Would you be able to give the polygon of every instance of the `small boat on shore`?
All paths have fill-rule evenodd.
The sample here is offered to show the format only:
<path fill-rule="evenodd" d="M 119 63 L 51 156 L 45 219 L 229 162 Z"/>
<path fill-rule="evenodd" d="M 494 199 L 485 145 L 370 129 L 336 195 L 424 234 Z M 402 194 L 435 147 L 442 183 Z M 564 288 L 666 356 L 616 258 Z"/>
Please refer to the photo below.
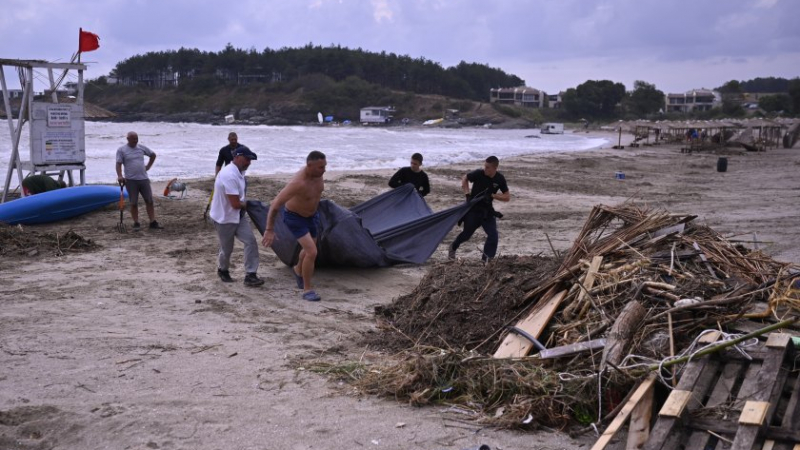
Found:
<path fill-rule="evenodd" d="M 21 224 L 25 225 L 54 222 L 78 216 L 118 201 L 120 196 L 120 188 L 112 186 L 92 185 L 90 186 L 78 186 L 59 189 L 21 198 L 0 204 L 0 223 L 11 225 Z M 124 197 L 127 198 L 127 192 L 123 192 Z"/>

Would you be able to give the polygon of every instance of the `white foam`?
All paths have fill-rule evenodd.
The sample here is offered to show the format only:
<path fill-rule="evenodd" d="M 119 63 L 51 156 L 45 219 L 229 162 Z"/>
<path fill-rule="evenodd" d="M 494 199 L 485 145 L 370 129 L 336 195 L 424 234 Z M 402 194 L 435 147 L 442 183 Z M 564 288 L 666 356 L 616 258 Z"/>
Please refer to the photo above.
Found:
<path fill-rule="evenodd" d="M 115 168 L 115 150 L 124 143 L 127 131 L 137 131 L 140 143 L 157 152 L 157 160 L 149 174 L 152 180 L 161 181 L 177 177 L 185 179 L 213 176 L 218 149 L 227 143 L 227 133 L 236 131 L 240 141 L 258 154 L 259 159 L 253 163 L 248 171 L 249 176 L 294 172 L 304 165 L 306 155 L 312 150 L 323 151 L 327 156 L 329 170 L 359 171 L 377 169 L 394 169 L 407 165 L 411 155 L 416 152 L 423 153 L 425 167 L 472 161 L 481 161 L 492 154 L 500 158 L 535 153 L 583 151 L 598 148 L 608 143 L 606 139 L 567 134 L 561 135 L 542 135 L 538 138 L 526 138 L 539 132 L 530 130 L 502 130 L 478 128 L 444 129 L 363 127 L 358 125 L 337 127 L 303 126 L 280 127 L 272 126 L 216 126 L 199 124 L 86 122 L 87 183 L 114 183 L 116 179 Z M 10 156 L 11 141 L 8 130 L 0 134 L 0 178 L 5 178 Z M 21 159 L 29 160 L 29 138 L 25 132 L 21 140 Z M 15 178 L 12 187 L 17 185 Z"/>

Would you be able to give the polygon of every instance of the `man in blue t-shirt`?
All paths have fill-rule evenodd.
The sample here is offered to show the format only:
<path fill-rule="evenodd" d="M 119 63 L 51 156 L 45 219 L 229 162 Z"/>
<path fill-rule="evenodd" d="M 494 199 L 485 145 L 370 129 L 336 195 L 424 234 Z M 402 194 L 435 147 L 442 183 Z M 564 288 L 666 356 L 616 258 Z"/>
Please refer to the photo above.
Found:
<path fill-rule="evenodd" d="M 463 218 L 463 230 L 451 245 L 448 254 L 448 259 L 454 259 L 459 246 L 468 240 L 478 228 L 482 227 L 487 235 L 483 250 L 482 260 L 485 262 L 495 257 L 499 239 L 496 220 L 499 214 L 493 208 L 493 200 L 508 202 L 510 198 L 510 193 L 504 176 L 497 171 L 499 164 L 498 157 L 490 156 L 485 161 L 483 169 L 479 169 L 468 173 L 462 177 L 462 189 L 468 201 L 477 200 Z M 472 183 L 471 191 L 468 183 Z"/>

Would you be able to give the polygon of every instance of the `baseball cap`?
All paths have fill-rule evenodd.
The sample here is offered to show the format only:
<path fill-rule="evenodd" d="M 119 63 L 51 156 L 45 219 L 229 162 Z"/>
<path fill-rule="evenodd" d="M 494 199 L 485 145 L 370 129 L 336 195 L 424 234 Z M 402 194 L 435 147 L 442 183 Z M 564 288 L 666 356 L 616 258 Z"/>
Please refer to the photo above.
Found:
<path fill-rule="evenodd" d="M 238 156 L 242 156 L 246 157 L 251 160 L 257 160 L 257 155 L 248 148 L 244 146 L 241 146 L 234 151 L 233 155 L 234 157 Z"/>

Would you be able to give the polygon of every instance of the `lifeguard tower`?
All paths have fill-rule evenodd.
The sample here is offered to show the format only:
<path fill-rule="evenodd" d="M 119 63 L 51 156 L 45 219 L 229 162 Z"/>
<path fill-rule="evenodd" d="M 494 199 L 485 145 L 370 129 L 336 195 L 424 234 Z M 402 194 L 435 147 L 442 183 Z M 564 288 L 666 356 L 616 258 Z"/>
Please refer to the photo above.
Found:
<path fill-rule="evenodd" d="M 70 186 L 74 186 L 73 171 L 79 171 L 79 185 L 85 185 L 86 155 L 85 145 L 83 73 L 87 66 L 80 63 L 55 63 L 33 60 L 0 59 L 0 83 L 9 131 L 11 136 L 11 151 L 7 172 L 5 176 L 1 204 L 6 201 L 15 171 L 19 187 L 25 177 L 34 174 L 58 175 L 58 180 L 63 180 L 66 174 Z M 19 75 L 22 94 L 16 118 L 12 111 L 10 93 L 6 82 L 4 68 L 14 68 Z M 70 71 L 77 72 L 77 92 L 73 100 L 59 102 L 57 90 Z M 23 161 L 20 154 L 20 142 L 25 124 L 29 124 L 30 160 Z M 40 78 L 45 70 L 49 81 L 49 87 L 40 98 L 34 99 L 34 85 L 35 75 Z M 55 78 L 55 71 L 60 72 L 59 78 Z"/>

